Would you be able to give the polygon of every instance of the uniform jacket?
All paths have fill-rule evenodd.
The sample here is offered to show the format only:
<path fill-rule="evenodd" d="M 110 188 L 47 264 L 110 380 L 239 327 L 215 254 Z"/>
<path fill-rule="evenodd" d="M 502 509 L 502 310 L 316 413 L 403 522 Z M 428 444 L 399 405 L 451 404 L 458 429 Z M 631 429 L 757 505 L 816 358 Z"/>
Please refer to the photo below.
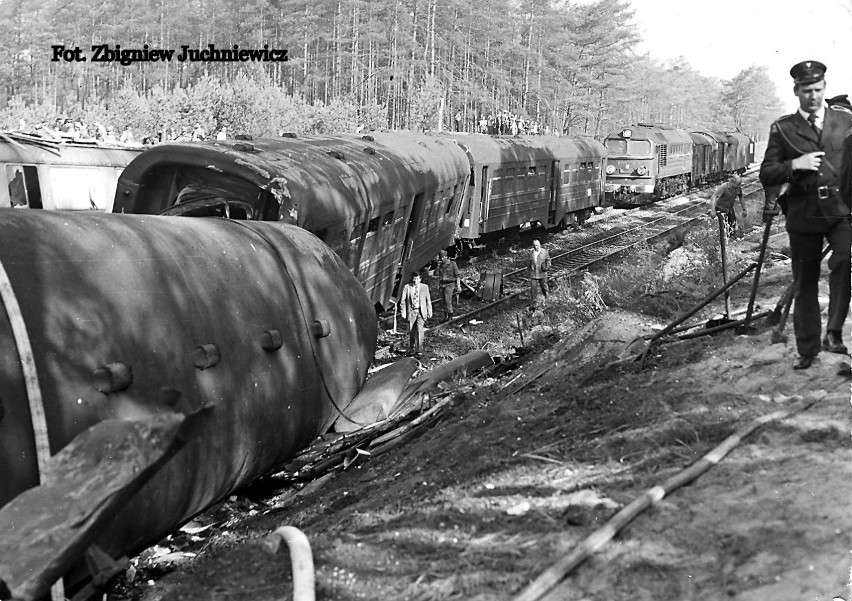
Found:
<path fill-rule="evenodd" d="M 841 200 L 848 206 L 852 206 L 852 131 L 846 135 L 843 147 L 843 158 L 842 162 L 840 190 Z"/>
<path fill-rule="evenodd" d="M 402 319 L 406 319 L 410 316 L 413 318 L 417 309 L 424 320 L 428 319 L 432 317 L 432 310 L 431 299 L 429 289 L 426 284 L 421 283 L 418 290 L 419 300 L 419 309 L 414 307 L 413 303 L 414 297 L 413 292 L 414 286 L 410 284 L 404 286 L 400 302 Z"/>
<path fill-rule="evenodd" d="M 548 251 L 542 247 L 537 257 L 535 255 L 534 251 L 531 250 L 529 254 L 528 264 L 528 268 L 531 278 L 536 279 L 541 279 L 546 277 L 546 273 L 549 269 L 551 265 L 551 260 Z"/>
<path fill-rule="evenodd" d="M 802 233 L 824 233 L 838 220 L 851 214 L 848 196 L 845 203 L 838 190 L 841 180 L 842 147 L 845 136 L 852 126 L 852 114 L 827 107 L 823 121 L 823 128 L 820 137 L 798 112 L 780 118 L 772 124 L 767 148 L 760 170 L 760 179 L 764 187 L 777 186 L 786 182 L 790 182 L 790 188 L 785 196 L 787 205 L 787 230 Z M 793 171 L 792 160 L 802 155 L 816 151 L 825 151 L 819 171 Z"/>

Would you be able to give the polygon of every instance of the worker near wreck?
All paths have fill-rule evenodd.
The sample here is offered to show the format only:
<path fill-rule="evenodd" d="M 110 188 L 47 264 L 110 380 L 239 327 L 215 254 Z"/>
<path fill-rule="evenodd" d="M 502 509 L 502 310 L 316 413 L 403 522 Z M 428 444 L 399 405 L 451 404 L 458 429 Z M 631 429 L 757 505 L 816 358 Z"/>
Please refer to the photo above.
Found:
<path fill-rule="evenodd" d="M 454 295 L 461 292 L 461 282 L 459 269 L 455 261 L 451 260 L 446 250 L 441 250 L 438 266 L 437 270 L 444 303 L 445 314 L 444 321 L 448 321 L 453 318 L 454 309 L 453 304 L 453 299 Z"/>

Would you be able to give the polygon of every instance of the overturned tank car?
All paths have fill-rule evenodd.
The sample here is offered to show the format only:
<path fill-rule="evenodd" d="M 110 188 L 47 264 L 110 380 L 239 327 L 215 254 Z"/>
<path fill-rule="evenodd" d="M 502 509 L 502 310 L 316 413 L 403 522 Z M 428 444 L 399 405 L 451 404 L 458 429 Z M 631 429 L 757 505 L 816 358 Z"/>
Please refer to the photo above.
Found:
<path fill-rule="evenodd" d="M 213 503 L 287 459 L 328 428 L 361 387 L 376 348 L 376 320 L 372 303 L 357 279 L 326 245 L 304 229 L 279 223 L 133 215 L 39 213 L 0 208 L 0 383 L 0 535 L 5 545 L 0 567 L 0 598 L 38 599 L 55 578 L 76 572 L 82 552 L 96 547 L 100 555 L 115 558 L 139 551 Z M 144 461 L 126 447 L 135 436 L 160 449 Z M 120 483 L 110 470 L 111 462 L 133 467 Z"/>

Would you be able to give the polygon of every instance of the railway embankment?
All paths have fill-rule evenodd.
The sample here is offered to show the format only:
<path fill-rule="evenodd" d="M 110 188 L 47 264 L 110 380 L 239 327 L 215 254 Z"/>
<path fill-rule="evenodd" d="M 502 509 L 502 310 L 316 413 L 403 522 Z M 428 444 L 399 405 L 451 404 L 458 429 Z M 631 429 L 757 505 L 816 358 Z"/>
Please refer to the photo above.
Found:
<path fill-rule="evenodd" d="M 650 349 L 643 367 L 629 358 L 646 347 L 649 334 L 704 296 L 712 286 L 694 267 L 654 288 L 636 287 L 631 307 L 614 309 L 604 272 L 574 279 L 552 298 L 553 305 L 530 313 L 523 304 L 488 324 L 470 324 L 433 332 L 426 364 L 438 363 L 471 342 L 506 354 L 495 367 L 442 385 L 436 394 L 450 406 L 441 419 L 389 453 L 352 462 L 294 491 L 244 491 L 208 512 L 139 557 L 109 595 L 112 600 L 289 599 L 292 575 L 286 549 L 272 555 L 262 540 L 280 525 L 296 526 L 305 533 L 312 547 L 318 599 L 439 599 L 512 600 L 554 568 L 560 577 L 527 599 L 739 599 L 848 599 L 852 482 L 848 421 L 850 394 L 849 356 L 823 353 L 808 371 L 791 370 L 796 353 L 791 323 L 784 330 L 758 319 L 748 333 L 732 328 L 713 335 L 668 339 Z M 755 304 L 759 310 L 772 310 L 791 279 L 784 234 L 771 235 Z M 762 231 L 756 226 L 729 246 L 733 264 L 748 263 L 757 257 Z M 730 448 L 687 484 L 659 494 L 658 485 L 673 481 L 725 444 Z M 651 490 L 653 501 L 606 538 L 598 534 Z M 686 235 L 678 262 L 705 260 L 709 246 Z M 750 277 L 731 293 L 732 312 L 738 316 L 749 300 Z M 564 561 L 591 540 L 602 542 L 567 571 Z M 721 298 L 695 317 L 695 323 L 717 318 L 724 307 Z M 633 287 L 614 267 L 609 275 L 625 290 Z M 827 289 L 821 289 L 820 303 L 827 304 Z"/>

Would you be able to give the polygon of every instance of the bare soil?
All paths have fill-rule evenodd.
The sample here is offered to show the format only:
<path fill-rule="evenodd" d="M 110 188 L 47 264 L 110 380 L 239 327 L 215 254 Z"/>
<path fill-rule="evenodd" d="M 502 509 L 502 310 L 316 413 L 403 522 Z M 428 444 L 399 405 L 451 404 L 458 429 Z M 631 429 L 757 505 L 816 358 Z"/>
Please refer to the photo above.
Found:
<path fill-rule="evenodd" d="M 852 481 L 849 356 L 823 353 L 809 371 L 792 371 L 796 355 L 792 324 L 784 342 L 760 319 L 748 336 L 733 331 L 660 345 L 650 352 L 644 369 L 625 359 L 644 347 L 636 338 L 665 325 L 652 316 L 622 311 L 604 311 L 585 327 L 531 326 L 524 353 L 508 356 L 500 364 L 473 377 L 452 382 L 441 394 L 452 394 L 452 411 L 436 426 L 396 450 L 333 473 L 292 494 L 251 490 L 235 495 L 141 555 L 112 587 L 106 598 L 163 601 L 292 599 L 292 574 L 287 546 L 273 554 L 263 540 L 280 525 L 296 526 L 306 535 L 312 548 L 317 600 L 510 600 L 632 501 L 688 467 L 753 419 L 815 399 L 808 409 L 761 426 L 692 483 L 667 493 L 566 576 L 542 600 L 663 600 L 822 601 L 840 597 L 849 601 Z M 772 309 L 790 278 L 789 262 L 784 260 L 786 235 L 772 236 L 770 259 L 762 274 L 757 308 Z M 466 339 L 457 327 L 430 336 L 433 363 L 458 351 Z M 730 250 L 742 260 L 755 259 L 762 229 L 757 227 Z M 745 308 L 749 283 L 733 292 L 734 307 Z"/>

